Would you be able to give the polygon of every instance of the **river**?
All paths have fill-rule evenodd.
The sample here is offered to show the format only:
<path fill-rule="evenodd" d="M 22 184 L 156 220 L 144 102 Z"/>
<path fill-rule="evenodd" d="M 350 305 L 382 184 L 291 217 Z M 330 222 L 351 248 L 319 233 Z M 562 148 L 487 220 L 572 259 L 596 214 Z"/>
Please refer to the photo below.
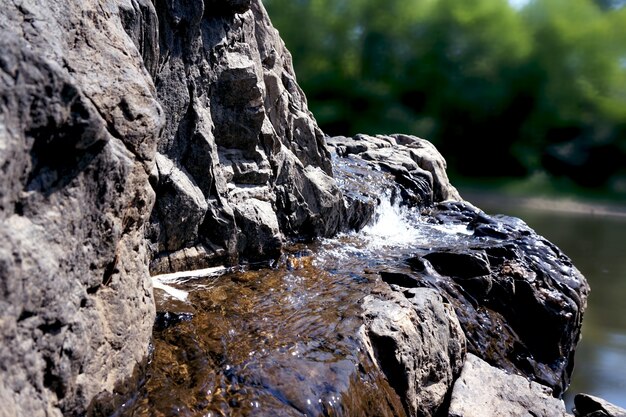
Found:
<path fill-rule="evenodd" d="M 567 212 L 549 209 L 558 205 L 524 204 L 522 200 L 508 200 L 481 193 L 462 192 L 463 197 L 471 201 L 489 214 L 501 213 L 521 218 L 530 226 L 561 248 L 586 277 L 592 289 L 583 323 L 582 338 L 577 351 L 571 386 L 565 397 L 569 410 L 572 406 L 574 393 L 583 392 L 599 396 L 621 407 L 626 407 L 626 303 L 624 299 L 626 295 L 626 213 L 620 214 L 619 210 L 608 214 L 595 214 L 577 209 Z"/>

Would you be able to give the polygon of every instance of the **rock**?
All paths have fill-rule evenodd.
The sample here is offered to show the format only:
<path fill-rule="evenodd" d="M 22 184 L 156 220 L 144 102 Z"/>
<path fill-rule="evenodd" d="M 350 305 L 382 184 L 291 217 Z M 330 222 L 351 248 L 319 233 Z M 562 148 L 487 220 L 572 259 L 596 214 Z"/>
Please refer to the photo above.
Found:
<path fill-rule="evenodd" d="M 150 1 L 83 1 L 55 2 L 31 0 L 4 3 L 0 11 L 0 214 L 0 367 L 0 400 L 3 416 L 38 416 L 83 415 L 96 394 L 126 389 L 122 381 L 132 382 L 146 359 L 154 316 L 151 284 L 147 265 L 149 257 L 143 231 L 155 199 L 149 183 L 157 140 L 163 125 L 162 113 L 150 75 L 144 66 L 143 58 L 154 54 L 155 45 L 138 34 L 155 20 L 154 9 Z M 128 23 L 133 36 L 126 32 L 122 22 Z M 144 55 L 135 44 L 143 44 Z"/>
<path fill-rule="evenodd" d="M 518 375 L 512 375 L 491 366 L 486 362 L 472 354 L 468 354 L 459 379 L 455 382 L 448 415 L 452 417 L 471 417 L 494 416 L 511 417 L 528 416 L 545 417 L 568 416 L 563 401 L 553 397 L 550 389 Z"/>
<path fill-rule="evenodd" d="M 442 224 L 465 231 L 453 240 L 444 241 L 444 246 L 430 245 L 424 248 L 416 247 L 414 251 L 416 256 L 406 261 L 414 271 L 411 277 L 415 280 L 409 287 L 424 286 L 438 289 L 452 304 L 467 337 L 468 351 L 509 372 L 526 376 L 551 388 L 559 397 L 569 384 L 574 352 L 578 341 L 589 288 L 585 279 L 560 250 L 543 238 L 539 236 L 520 220 L 504 216 L 488 216 L 470 205 L 456 202 L 440 204 L 426 211 L 424 219 L 436 224 Z M 485 227 L 491 230 L 490 234 L 484 234 Z"/>
<path fill-rule="evenodd" d="M 156 164 L 159 174 L 159 185 L 156 191 L 159 197 L 154 208 L 159 218 L 168 219 L 163 224 L 162 243 L 164 250 L 172 251 L 178 249 L 188 243 L 197 241 L 199 231 L 198 227 L 202 222 L 208 209 L 208 204 L 200 189 L 185 172 L 175 166 L 173 162 L 161 154 L 156 155 Z"/>
<path fill-rule="evenodd" d="M 446 163 L 444 159 L 432 144 L 426 140 L 413 136 L 400 134 L 371 136 L 360 134 L 353 138 L 335 137 L 328 139 L 328 144 L 334 148 L 340 158 L 366 160 L 371 169 L 387 171 L 392 174 L 402 189 L 404 203 L 425 206 L 435 203 L 449 200 L 456 201 L 461 201 L 461 197 L 449 181 L 446 172 Z"/>
<path fill-rule="evenodd" d="M 380 293 L 366 296 L 363 301 L 364 332 L 363 337 L 366 349 L 372 360 L 385 374 L 389 383 L 402 400 L 407 415 L 434 416 L 446 399 L 447 392 L 463 363 L 465 351 L 465 338 L 451 306 L 444 304 L 439 294 L 435 290 L 424 288 L 414 288 L 402 294 L 383 289 Z"/>
<path fill-rule="evenodd" d="M 447 179 L 444 159 L 428 141 L 408 135 L 338 137 L 330 139 L 339 166 L 333 178 L 332 156 L 295 79 L 290 57 L 259 0 L 117 0 L 57 1 L 27 0 L 3 5 L 0 13 L 0 307 L 3 313 L 0 323 L 0 400 L 3 414 L 40 416 L 109 415 L 135 390 L 148 355 L 155 310 L 149 271 L 163 273 L 278 257 L 286 240 L 331 236 L 342 230 L 362 228 L 372 217 L 384 191 L 395 201 L 420 209 L 431 222 L 463 226 L 472 238 L 457 246 L 416 248 L 410 271 L 385 271 L 380 290 L 362 299 L 364 325 L 361 338 L 371 359 L 387 380 L 378 371 L 370 374 L 355 352 L 336 363 L 316 363 L 313 370 L 341 381 L 341 390 L 329 389 L 323 376 L 309 397 L 332 399 L 354 386 L 367 393 L 357 410 L 380 397 L 368 378 L 376 379 L 389 402 L 372 411 L 402 416 L 396 393 L 408 415 L 434 415 L 442 410 L 465 353 L 465 332 L 470 351 L 509 371 L 526 375 L 551 387 L 558 396 L 567 384 L 589 286 L 561 252 L 518 220 L 488 216 L 463 201 Z M 301 403 L 295 408 L 265 391 L 289 416 L 304 410 L 329 413 L 334 405 Z M 279 379 L 281 390 L 298 399 L 297 381 L 311 369 L 310 362 L 300 362 L 299 376 Z M 157 325 L 174 334 L 195 316 L 161 317 Z M 250 370 L 241 362 L 256 381 L 263 381 L 263 367 Z M 212 308 L 222 309 L 226 294 L 218 295 Z M 351 346 L 354 333 L 340 336 Z M 218 354 L 209 360 L 222 362 Z"/>
<path fill-rule="evenodd" d="M 201 246 L 216 248 L 212 252 L 224 255 L 205 262 L 238 262 L 239 258 L 252 260 L 272 256 L 279 252 L 285 237 L 306 237 L 329 236 L 346 227 L 347 221 L 342 195 L 331 176 L 330 155 L 321 132 L 307 108 L 304 95 L 296 83 L 290 57 L 259 0 L 197 0 L 178 6 L 156 2 L 160 38 L 159 65 L 154 77 L 159 99 L 166 113 L 164 132 L 158 144 L 159 153 L 171 161 L 176 170 L 177 178 L 172 186 L 171 177 L 161 175 L 156 179 L 157 205 L 152 217 L 149 238 L 160 269 L 168 264 L 160 259 L 187 248 Z M 167 211 L 167 207 L 177 207 L 178 213 Z M 257 200 L 252 210 L 248 198 Z M 203 198 L 207 203 L 207 211 L 200 202 Z M 252 242 L 261 236 L 266 242 Z M 190 198 L 191 189 L 196 197 Z"/>
<path fill-rule="evenodd" d="M 616 406 L 600 398 L 582 393 L 584 394 L 577 394 L 574 399 L 575 408 L 574 411 L 575 416 L 580 417 L 626 417 L 626 410 Z"/>
<path fill-rule="evenodd" d="M 0 168 L 2 172 L 0 198 L 0 305 L 2 309 L 0 363 L 4 367 L 0 385 L 1 400 L 10 415 L 82 415 L 94 398 L 131 389 L 134 372 L 144 363 L 155 313 L 147 265 L 160 273 L 205 267 L 211 264 L 277 256 L 286 237 L 329 236 L 350 223 L 364 224 L 345 203 L 332 175 L 330 154 L 295 79 L 290 57 L 259 0 L 195 0 L 191 1 L 103 0 L 64 3 L 29 0 L 0 9 Z M 107 406 L 101 402 L 89 411 L 105 413 Z"/>
<path fill-rule="evenodd" d="M 235 207 L 235 219 L 240 226 L 243 234 L 238 238 L 239 252 L 243 254 L 250 254 L 249 257 L 258 256 L 262 259 L 266 259 L 270 257 L 275 257 L 279 254 L 282 243 L 279 228 L 278 221 L 270 203 L 257 199 L 251 198 L 240 204 Z"/>

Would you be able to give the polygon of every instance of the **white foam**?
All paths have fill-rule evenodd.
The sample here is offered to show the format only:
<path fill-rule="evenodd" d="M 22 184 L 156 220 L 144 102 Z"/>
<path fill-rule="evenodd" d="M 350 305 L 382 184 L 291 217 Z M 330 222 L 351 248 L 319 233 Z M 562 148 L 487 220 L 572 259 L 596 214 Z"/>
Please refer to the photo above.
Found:
<path fill-rule="evenodd" d="M 154 282 L 155 279 L 163 283 L 178 283 L 185 282 L 190 279 L 199 278 L 203 278 L 213 276 L 217 276 L 221 275 L 227 271 L 227 268 L 223 266 L 214 267 L 208 268 L 189 271 L 185 271 L 167 274 L 156 275 L 152 277 Z"/>
<path fill-rule="evenodd" d="M 186 291 L 175 288 L 168 284 L 182 284 L 192 279 L 203 278 L 222 275 L 227 271 L 227 268 L 223 266 L 187 271 L 152 276 L 152 281 L 153 287 L 164 291 L 171 296 L 182 301 L 186 301 L 189 293 Z"/>
<path fill-rule="evenodd" d="M 411 217 L 416 214 L 406 208 L 391 204 L 389 196 L 385 195 L 376 210 L 375 219 L 374 223 L 365 227 L 362 231 L 363 236 L 368 240 L 368 247 L 372 249 L 387 247 L 403 247 L 415 243 L 420 240 L 423 236 L 421 232 L 411 224 Z"/>
<path fill-rule="evenodd" d="M 164 291 L 169 295 L 181 301 L 186 301 L 188 297 L 189 293 L 185 291 L 177 289 L 169 285 L 163 283 L 157 279 L 153 277 L 152 282 L 153 288 L 160 289 Z"/>

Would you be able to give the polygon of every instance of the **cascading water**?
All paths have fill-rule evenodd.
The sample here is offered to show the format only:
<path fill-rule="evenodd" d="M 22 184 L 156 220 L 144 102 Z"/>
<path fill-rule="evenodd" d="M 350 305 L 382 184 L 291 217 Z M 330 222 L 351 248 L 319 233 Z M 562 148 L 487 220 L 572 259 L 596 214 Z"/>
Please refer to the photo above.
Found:
<path fill-rule="evenodd" d="M 524 334 L 526 321 L 516 322 L 515 316 L 529 305 L 523 291 L 507 302 L 507 286 L 524 284 L 516 274 L 542 269 L 548 277 L 540 296 L 553 298 L 549 303 L 563 303 L 560 293 L 548 286 L 559 280 L 581 281 L 570 266 L 569 278 L 562 275 L 564 258 L 530 232 L 520 220 L 489 217 L 467 203 L 453 203 L 421 210 L 401 204 L 400 192 L 384 173 L 374 173 L 358 165 L 338 166 L 337 181 L 362 194 L 379 196 L 371 222 L 361 230 L 306 244 L 293 244 L 277 264 L 233 269 L 217 268 L 155 277 L 156 298 L 159 317 L 154 333 L 154 352 L 145 383 L 134 398 L 115 411 L 120 416 L 156 415 L 209 416 L 406 416 L 406 405 L 371 356 L 364 354 L 362 301 L 371 294 L 395 288 L 402 293 L 402 285 L 434 288 L 451 301 L 468 338 L 468 349 L 490 359 L 514 373 L 519 365 L 536 370 L 536 378 L 559 387 L 554 375 L 562 375 L 565 364 L 560 356 L 554 359 L 533 345 L 534 333 L 528 333 L 529 348 L 518 342 L 518 333 Z M 536 320 L 553 323 L 549 310 L 546 317 L 539 315 Z M 537 361 L 533 355 L 543 358 L 549 366 Z M 514 307 L 507 323 L 508 305 Z"/>
<path fill-rule="evenodd" d="M 147 381 L 136 399 L 120 408 L 120 415 L 166 415 L 174 410 L 176 415 L 203 416 L 232 415 L 363 415 L 403 415 L 403 409 L 381 372 L 376 370 L 363 354 L 361 341 L 356 337 L 362 324 L 359 301 L 382 283 L 376 269 L 389 266 L 404 267 L 401 260 L 416 247 L 431 242 L 435 235 L 447 239 L 455 234 L 420 220 L 418 211 L 392 203 L 392 193 L 380 191 L 381 198 L 372 222 L 361 231 L 343 234 L 333 239 L 326 239 L 307 245 L 294 245 L 276 267 L 251 268 L 236 270 L 220 268 L 155 277 L 157 301 L 162 321 L 154 336 L 154 357 L 150 365 Z"/>

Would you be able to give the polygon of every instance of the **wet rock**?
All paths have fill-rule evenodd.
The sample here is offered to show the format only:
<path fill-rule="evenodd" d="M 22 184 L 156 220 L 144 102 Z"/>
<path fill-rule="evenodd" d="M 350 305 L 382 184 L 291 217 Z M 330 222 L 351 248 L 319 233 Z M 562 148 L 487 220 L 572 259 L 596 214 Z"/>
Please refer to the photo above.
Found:
<path fill-rule="evenodd" d="M 433 203 L 449 200 L 462 200 L 455 188 L 449 182 L 446 172 L 446 163 L 444 159 L 432 144 L 426 140 L 414 136 L 398 134 L 370 136 L 361 134 L 349 139 L 341 136 L 327 139 L 328 144 L 333 147 L 340 158 L 366 160 L 371 169 L 385 171 L 391 173 L 401 188 L 405 204 L 412 204 L 420 206 L 427 206 Z"/>
<path fill-rule="evenodd" d="M 454 385 L 448 416 L 453 417 L 471 417 L 494 416 L 510 417 L 527 416 L 545 417 L 570 416 L 566 412 L 564 402 L 553 397 L 550 389 L 518 375 L 512 375 L 491 366 L 486 362 L 471 354 L 468 354 L 460 376 Z"/>
<path fill-rule="evenodd" d="M 427 211 L 427 218 L 436 223 L 443 221 L 450 225 L 461 226 L 466 232 L 445 247 L 414 248 L 417 255 L 406 262 L 414 269 L 413 277 L 423 285 L 438 289 L 455 307 L 457 315 L 467 337 L 468 351 L 509 372 L 524 375 L 553 389 L 556 396 L 560 396 L 568 384 L 573 362 L 573 356 L 578 341 L 589 288 L 585 279 L 566 256 L 548 241 L 536 234 L 522 220 L 501 216 L 488 216 L 469 204 L 464 210 L 461 203 L 445 203 Z M 480 226 L 486 226 L 499 233 L 486 235 Z"/>
<path fill-rule="evenodd" d="M 447 392 L 463 363 L 465 351 L 465 338 L 451 306 L 443 303 L 441 297 L 435 290 L 424 288 L 414 288 L 402 294 L 387 289 L 364 298 L 362 305 L 365 324 L 363 338 L 368 353 L 376 365 L 384 372 L 390 385 L 402 399 L 407 415 L 434 416 L 444 402 Z"/>
<path fill-rule="evenodd" d="M 491 273 L 490 266 L 485 252 L 463 252 L 435 251 L 422 256 L 427 259 L 438 273 L 444 275 L 463 278 L 470 278 L 487 275 Z"/>
<path fill-rule="evenodd" d="M 626 410 L 616 406 L 600 398 L 586 394 L 579 394 L 575 396 L 574 403 L 575 404 L 574 415 L 578 417 L 626 417 Z"/>
<path fill-rule="evenodd" d="M 93 397 L 102 392 L 113 392 L 118 381 L 135 379 L 134 369 L 140 367 L 148 353 L 154 310 L 147 264 L 149 257 L 144 237 L 144 228 L 155 199 L 148 180 L 154 164 L 155 148 L 164 121 L 152 80 L 142 58 L 154 57 L 156 44 L 149 33 L 156 33 L 154 9 L 151 2 L 76 1 L 60 2 L 35 1 L 3 3 L 0 12 L 0 212 L 0 373 L 0 414 L 10 416 L 38 416 L 83 415 Z"/>

